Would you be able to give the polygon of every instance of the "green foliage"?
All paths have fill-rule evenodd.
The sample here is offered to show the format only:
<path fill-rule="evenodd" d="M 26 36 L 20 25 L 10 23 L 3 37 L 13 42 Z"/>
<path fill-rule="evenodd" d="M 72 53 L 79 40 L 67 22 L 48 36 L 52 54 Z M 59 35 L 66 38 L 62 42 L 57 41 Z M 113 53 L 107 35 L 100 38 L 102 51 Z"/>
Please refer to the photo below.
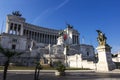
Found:
<path fill-rule="evenodd" d="M 42 68 L 42 67 L 39 61 L 37 62 L 36 63 L 36 64 L 34 76 L 34 80 L 38 80 L 39 79 L 39 75 L 40 71 Z"/>
<path fill-rule="evenodd" d="M 18 56 L 22 54 L 24 52 L 16 52 L 15 50 L 5 49 L 0 46 L 0 50 L 1 54 L 3 54 L 5 57 L 10 58 L 14 56 Z"/>
<path fill-rule="evenodd" d="M 39 62 L 37 63 L 36 64 L 36 65 L 38 69 L 42 69 L 43 68 Z"/>
<path fill-rule="evenodd" d="M 4 55 L 7 59 L 4 65 L 3 80 L 6 80 L 7 73 L 8 67 L 9 67 L 10 59 L 15 56 L 21 55 L 23 52 L 21 52 L 19 53 L 14 50 L 6 49 L 2 48 L 1 44 L 0 47 L 0 53 Z"/>
<path fill-rule="evenodd" d="M 64 72 L 66 69 L 66 67 L 62 64 L 63 63 L 59 61 L 57 62 L 56 63 L 56 70 L 58 70 L 60 72 Z"/>
<path fill-rule="evenodd" d="M 66 70 L 90 70 L 92 69 L 86 68 L 66 68 Z"/>

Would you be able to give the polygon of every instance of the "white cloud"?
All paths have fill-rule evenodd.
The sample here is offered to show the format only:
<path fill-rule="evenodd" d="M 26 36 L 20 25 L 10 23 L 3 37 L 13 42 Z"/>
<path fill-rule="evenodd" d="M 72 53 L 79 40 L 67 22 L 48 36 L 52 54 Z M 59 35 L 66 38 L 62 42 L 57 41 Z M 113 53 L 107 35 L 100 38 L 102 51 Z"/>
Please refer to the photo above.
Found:
<path fill-rule="evenodd" d="M 47 9 L 44 11 L 40 14 L 38 14 L 40 15 L 36 17 L 33 21 L 34 25 L 35 24 L 39 21 L 40 21 L 44 18 L 47 13 L 49 13 L 49 9 Z"/>
<path fill-rule="evenodd" d="M 69 0 L 65 0 L 65 1 L 58 5 L 55 9 L 57 10 L 61 8 L 66 4 L 70 1 Z"/>

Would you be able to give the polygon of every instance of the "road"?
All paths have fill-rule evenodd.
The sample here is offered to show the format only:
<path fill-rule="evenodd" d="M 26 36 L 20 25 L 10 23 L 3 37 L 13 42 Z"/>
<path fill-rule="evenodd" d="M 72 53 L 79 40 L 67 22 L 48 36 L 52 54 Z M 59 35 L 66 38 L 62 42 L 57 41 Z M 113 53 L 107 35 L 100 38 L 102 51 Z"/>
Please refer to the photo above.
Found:
<path fill-rule="evenodd" d="M 41 72 L 39 77 L 40 79 L 41 80 L 120 80 L 120 73 L 103 73 L 89 72 L 66 72 L 66 76 L 59 76 L 61 77 L 55 76 L 54 72 Z M 15 71 L 10 71 L 9 73 L 8 71 L 7 80 L 35 80 L 33 79 L 34 75 L 34 72 L 22 71 L 23 72 Z M 2 76 L 3 74 L 1 71 L 0 73 L 0 80 L 2 80 Z"/>

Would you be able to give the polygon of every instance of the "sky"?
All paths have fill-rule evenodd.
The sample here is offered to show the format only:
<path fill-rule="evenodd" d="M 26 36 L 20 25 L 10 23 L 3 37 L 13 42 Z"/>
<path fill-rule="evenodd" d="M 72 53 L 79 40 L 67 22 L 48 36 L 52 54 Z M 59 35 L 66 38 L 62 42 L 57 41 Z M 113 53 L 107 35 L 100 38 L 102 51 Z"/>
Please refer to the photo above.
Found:
<path fill-rule="evenodd" d="M 116 53 L 116 52 L 120 51 L 120 0 L 9 0 L 11 1 L 5 0 L 0 0 L 0 32 L 4 32 L 5 30 L 5 26 L 6 18 L 7 14 L 11 14 L 13 10 L 14 11 L 20 11 L 20 12 L 22 15 L 22 17 L 26 18 L 26 22 L 32 24 L 49 28 L 58 29 L 64 29 L 66 28 L 66 24 L 71 24 L 74 28 L 75 29 L 79 31 L 80 35 L 80 43 L 89 44 L 94 46 L 94 48 L 96 48 L 98 44 L 97 41 L 97 34 L 96 30 L 98 29 L 102 31 L 106 35 L 107 39 L 107 43 L 112 47 L 112 53 Z M 81 40 L 84 39 L 84 41 Z M 2 27 L 3 25 L 3 29 Z"/>

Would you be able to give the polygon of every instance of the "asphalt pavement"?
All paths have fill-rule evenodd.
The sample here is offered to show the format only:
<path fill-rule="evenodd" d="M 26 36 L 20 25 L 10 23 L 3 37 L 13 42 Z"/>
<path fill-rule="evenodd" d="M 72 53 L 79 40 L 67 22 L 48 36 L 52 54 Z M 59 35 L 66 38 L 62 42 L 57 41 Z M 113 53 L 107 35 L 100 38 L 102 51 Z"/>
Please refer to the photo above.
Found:
<path fill-rule="evenodd" d="M 55 76 L 55 70 L 43 70 L 40 72 L 39 79 L 42 80 L 120 80 L 120 73 L 118 72 L 115 73 L 115 70 L 113 74 L 113 72 L 102 73 L 100 72 L 90 71 L 73 71 L 75 70 L 71 71 L 66 71 L 66 75 L 64 76 Z M 30 70 L 24 71 L 26 70 L 22 70 L 16 71 L 18 70 L 14 70 L 12 71 L 8 71 L 7 78 L 7 80 L 34 80 L 34 70 Z M 2 80 L 3 72 L 4 71 L 0 71 L 0 80 Z"/>

